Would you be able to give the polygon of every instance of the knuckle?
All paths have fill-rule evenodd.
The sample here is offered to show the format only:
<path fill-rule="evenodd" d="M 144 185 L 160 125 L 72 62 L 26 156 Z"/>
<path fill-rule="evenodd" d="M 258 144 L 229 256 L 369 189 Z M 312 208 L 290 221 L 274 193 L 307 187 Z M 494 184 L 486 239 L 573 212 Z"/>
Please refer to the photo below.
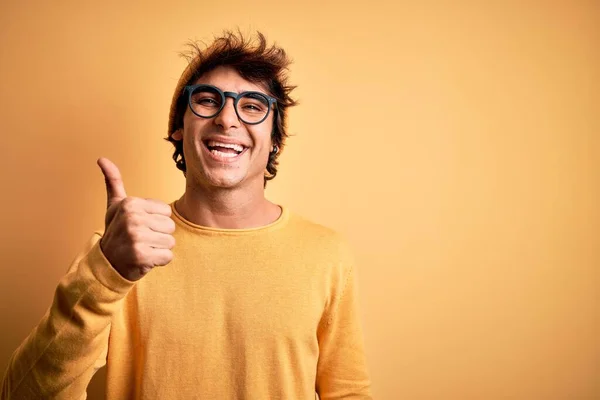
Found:
<path fill-rule="evenodd" d="M 174 228 L 170 220 L 166 220 L 164 219 L 160 221 L 160 231 L 166 234 L 171 234 L 174 232 Z"/>
<path fill-rule="evenodd" d="M 126 235 L 133 243 L 135 240 L 139 235 L 138 231 L 135 225 L 130 223 L 127 223 L 125 226 Z"/>
<path fill-rule="evenodd" d="M 138 244 L 142 242 L 142 236 L 139 230 L 133 229 L 130 233 L 130 238 L 133 244 Z"/>
<path fill-rule="evenodd" d="M 121 204 L 124 211 L 128 211 L 131 210 L 133 201 L 134 201 L 132 197 L 127 197 L 122 200 Z"/>
<path fill-rule="evenodd" d="M 165 216 L 161 215 L 157 216 L 154 216 L 154 220 L 157 230 L 163 233 L 169 234 L 174 232 L 174 225 L 173 221 L 169 218 Z"/>
<path fill-rule="evenodd" d="M 127 212 L 128 213 L 132 213 L 139 209 L 140 203 L 139 198 L 128 196 L 122 202 L 123 206 L 123 210 Z"/>
<path fill-rule="evenodd" d="M 143 264 L 145 257 L 145 252 L 144 252 L 142 244 L 138 242 L 139 243 L 134 243 L 132 246 L 132 251 L 133 261 L 137 264 Z"/>
<path fill-rule="evenodd" d="M 129 211 L 125 216 L 128 226 L 136 227 L 141 225 L 141 219 L 140 215 L 133 211 Z"/>
<path fill-rule="evenodd" d="M 157 253 L 153 260 L 153 265 L 158 266 L 164 266 L 168 264 L 173 258 L 173 254 L 170 250 L 164 249 L 158 253 Z"/>

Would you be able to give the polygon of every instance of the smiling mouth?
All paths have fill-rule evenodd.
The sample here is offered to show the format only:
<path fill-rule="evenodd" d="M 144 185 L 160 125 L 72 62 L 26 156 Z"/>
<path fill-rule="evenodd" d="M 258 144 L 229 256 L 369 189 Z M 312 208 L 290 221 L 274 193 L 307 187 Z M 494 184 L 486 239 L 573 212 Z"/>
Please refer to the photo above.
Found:
<path fill-rule="evenodd" d="M 232 159 L 237 157 L 244 152 L 247 148 L 239 144 L 223 143 L 211 140 L 203 141 L 204 145 L 211 154 L 219 158 Z"/>

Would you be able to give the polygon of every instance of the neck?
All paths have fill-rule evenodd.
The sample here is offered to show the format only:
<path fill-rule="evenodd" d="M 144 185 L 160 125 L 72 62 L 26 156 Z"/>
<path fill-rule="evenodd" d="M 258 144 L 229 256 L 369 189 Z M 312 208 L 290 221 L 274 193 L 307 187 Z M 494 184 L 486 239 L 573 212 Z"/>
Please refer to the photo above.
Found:
<path fill-rule="evenodd" d="M 186 190 L 180 199 L 176 201 L 175 207 L 180 215 L 187 220 L 197 225 L 214 228 L 229 229 L 241 229 L 261 227 L 269 224 L 278 219 L 281 213 L 280 207 L 264 198 L 264 189 L 257 193 L 250 193 L 241 189 L 213 190 L 201 187 L 194 187 L 187 185 Z"/>

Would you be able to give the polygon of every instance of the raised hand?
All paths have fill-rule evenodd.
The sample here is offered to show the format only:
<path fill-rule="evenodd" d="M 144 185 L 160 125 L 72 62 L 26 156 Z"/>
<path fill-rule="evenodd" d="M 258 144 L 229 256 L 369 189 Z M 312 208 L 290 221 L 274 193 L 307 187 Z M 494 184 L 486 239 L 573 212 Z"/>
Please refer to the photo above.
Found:
<path fill-rule="evenodd" d="M 125 278 L 131 281 L 139 280 L 154 267 L 167 265 L 173 258 L 172 250 L 175 244 L 175 240 L 172 234 L 175 230 L 175 224 L 170 217 L 171 209 L 169 205 L 158 200 L 132 197 L 127 196 L 120 172 L 117 166 L 106 158 L 99 158 L 98 163 L 105 178 L 107 195 L 107 207 L 105 219 L 105 232 L 100 242 L 101 249 L 105 256 L 114 268 Z"/>

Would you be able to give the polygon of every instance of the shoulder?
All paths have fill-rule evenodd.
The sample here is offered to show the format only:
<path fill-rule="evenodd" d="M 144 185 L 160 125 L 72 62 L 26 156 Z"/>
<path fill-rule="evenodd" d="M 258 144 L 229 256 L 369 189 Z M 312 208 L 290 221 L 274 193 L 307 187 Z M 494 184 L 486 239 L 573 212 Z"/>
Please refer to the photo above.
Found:
<path fill-rule="evenodd" d="M 292 240 L 308 250 L 313 251 L 337 263 L 348 265 L 353 264 L 353 252 L 350 244 L 346 236 L 340 232 L 332 228 L 312 220 L 294 212 L 288 210 L 289 214 L 288 228 L 287 230 L 289 235 L 293 236 Z"/>

